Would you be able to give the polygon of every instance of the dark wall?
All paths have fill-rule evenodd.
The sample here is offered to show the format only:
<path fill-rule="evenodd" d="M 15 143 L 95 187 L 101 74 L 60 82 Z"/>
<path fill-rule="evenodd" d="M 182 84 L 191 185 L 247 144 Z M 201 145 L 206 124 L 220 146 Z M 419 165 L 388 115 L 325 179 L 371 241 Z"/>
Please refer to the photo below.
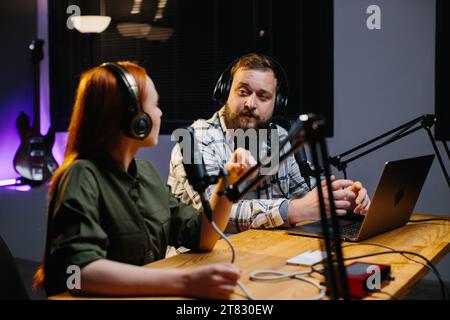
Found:
<path fill-rule="evenodd" d="M 15 152 L 19 146 L 20 142 L 16 129 L 15 124 L 19 112 L 24 111 L 32 118 L 33 102 L 33 87 L 31 58 L 28 47 L 29 43 L 36 37 L 37 32 L 36 27 L 37 23 L 36 19 L 36 2 L 28 0 L 18 0 L 14 1 L 0 1 L 0 37 L 1 41 L 0 60 L 0 68 L 1 72 L 0 83 L 0 180 L 14 177 L 15 173 L 13 169 L 12 162 Z"/>
<path fill-rule="evenodd" d="M 436 127 L 436 139 L 443 140 L 450 140 L 450 56 L 450 21 L 449 17 L 450 11 L 450 1 L 446 0 L 438 0 L 436 4 L 436 61 L 435 78 L 436 82 L 435 87 L 435 99 L 437 120 Z"/>
<path fill-rule="evenodd" d="M 76 86 L 80 73 L 87 68 L 107 60 L 135 60 L 146 68 L 155 83 L 160 95 L 160 104 L 164 113 L 161 133 L 166 134 L 199 118 L 209 118 L 219 107 L 212 99 L 213 88 L 222 71 L 236 58 L 248 52 L 257 52 L 267 54 L 279 61 L 285 67 L 291 89 L 287 115 L 294 118 L 301 113 L 312 112 L 323 114 L 328 121 L 327 135 L 333 135 L 333 0 L 278 1 L 274 0 L 179 0 L 169 1 L 162 20 L 154 21 L 155 9 L 150 5 L 156 2 L 144 2 L 140 14 L 130 14 L 131 1 L 105 0 L 105 14 L 112 17 L 111 24 L 104 32 L 93 37 L 93 57 L 90 63 L 89 37 L 66 27 L 66 9 L 69 4 L 79 4 L 82 14 L 100 13 L 94 2 L 85 0 L 49 0 L 49 14 L 51 105 L 53 124 L 58 131 L 65 131 L 68 125 Z M 165 29 L 173 30 L 173 34 L 165 40 L 155 40 L 155 35 Z M 132 25 L 152 27 L 152 32 L 142 33 L 143 29 L 133 29 Z M 127 34 L 120 30 L 125 24 L 129 26 Z"/>

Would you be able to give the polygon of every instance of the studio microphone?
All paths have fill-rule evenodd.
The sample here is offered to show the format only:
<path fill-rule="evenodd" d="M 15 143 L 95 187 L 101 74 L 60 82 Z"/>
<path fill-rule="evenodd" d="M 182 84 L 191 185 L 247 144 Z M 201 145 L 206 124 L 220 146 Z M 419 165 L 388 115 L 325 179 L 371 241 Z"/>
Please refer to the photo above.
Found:
<path fill-rule="evenodd" d="M 183 158 L 183 164 L 186 174 L 187 178 L 189 182 L 193 187 L 195 191 L 199 192 L 204 192 L 208 186 L 209 178 L 208 174 L 207 174 L 202 154 L 199 152 L 193 128 L 188 126 L 187 130 L 189 134 L 188 141 L 178 141 L 180 144 L 181 151 Z M 185 153 L 189 147 L 189 152 Z"/>
<path fill-rule="evenodd" d="M 193 189 L 199 193 L 205 215 L 209 221 L 213 222 L 212 216 L 212 212 L 208 201 L 205 195 L 205 192 L 209 185 L 217 182 L 217 177 L 208 175 L 205 166 L 202 154 L 199 152 L 193 128 L 188 126 L 187 130 L 189 134 L 187 137 L 183 138 L 183 141 L 178 140 L 183 158 L 182 160 L 188 182 L 192 185 Z"/>
<path fill-rule="evenodd" d="M 311 190 L 311 181 L 310 177 L 315 175 L 315 170 L 312 169 L 309 164 L 307 158 L 306 153 L 304 147 L 301 147 L 295 154 L 294 152 L 294 157 L 299 167 L 299 168 L 301 175 L 304 179 L 309 189 Z M 296 121 L 290 120 L 289 121 L 289 128 L 288 133 L 295 122 Z M 292 146 L 295 142 L 293 138 L 289 140 Z"/>
<path fill-rule="evenodd" d="M 301 147 L 294 155 L 296 161 L 299 167 L 300 172 L 302 177 L 303 177 L 309 189 L 311 190 L 311 183 L 310 178 L 313 171 L 309 165 L 304 147 Z"/>

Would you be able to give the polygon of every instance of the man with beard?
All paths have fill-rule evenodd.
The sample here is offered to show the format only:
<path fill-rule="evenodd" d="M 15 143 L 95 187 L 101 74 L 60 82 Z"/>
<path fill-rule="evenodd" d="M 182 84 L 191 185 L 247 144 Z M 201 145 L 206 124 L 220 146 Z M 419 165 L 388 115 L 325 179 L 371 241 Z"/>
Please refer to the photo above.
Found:
<path fill-rule="evenodd" d="M 238 58 L 221 76 L 214 91 L 214 97 L 224 106 L 208 120 L 199 119 L 191 125 L 194 129 L 199 150 L 202 154 L 208 175 L 217 175 L 229 159 L 237 146 L 235 133 L 242 129 L 247 132 L 270 128 L 275 128 L 279 141 L 283 141 L 287 134 L 286 130 L 270 122 L 274 114 L 282 112 L 287 103 L 287 81 L 282 67 L 274 60 L 264 55 L 252 53 Z M 277 173 L 269 178 L 245 198 L 233 205 L 226 232 L 233 233 L 239 232 L 252 228 L 264 228 L 287 227 L 301 221 L 319 219 L 320 212 L 317 187 L 313 185 L 308 188 L 293 155 L 279 165 Z M 366 190 L 360 183 L 349 180 L 335 180 L 333 176 L 332 188 L 338 215 L 344 215 L 348 210 L 360 214 L 365 214 L 371 204 Z M 187 180 L 182 162 L 183 158 L 178 143 L 172 151 L 168 182 L 173 194 L 184 202 L 193 205 L 196 209 L 201 209 L 200 197 L 193 189 Z M 274 142 L 269 139 L 251 140 L 247 147 L 258 145 L 258 153 L 255 158 L 278 150 L 268 150 Z M 326 183 L 322 181 L 321 186 L 327 199 Z M 215 188 L 212 184 L 206 192 L 209 197 Z M 291 147 L 287 145 L 281 154 Z"/>

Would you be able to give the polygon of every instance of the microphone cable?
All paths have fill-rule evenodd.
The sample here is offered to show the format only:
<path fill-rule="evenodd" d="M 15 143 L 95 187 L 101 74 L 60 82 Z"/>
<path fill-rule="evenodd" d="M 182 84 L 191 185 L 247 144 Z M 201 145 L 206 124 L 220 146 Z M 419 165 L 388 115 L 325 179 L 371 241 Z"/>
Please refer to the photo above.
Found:
<path fill-rule="evenodd" d="M 236 255 L 235 249 L 231 242 L 225 234 L 218 227 L 213 220 L 209 220 L 210 224 L 223 240 L 227 243 L 231 250 L 232 255 L 231 260 L 231 264 L 234 264 Z M 237 283 L 248 299 L 249 300 L 254 300 L 254 298 L 252 295 L 240 280 L 238 280 Z"/>
<path fill-rule="evenodd" d="M 319 294 L 315 296 L 305 299 L 306 300 L 321 300 L 326 294 L 326 287 L 322 285 L 319 281 L 313 278 L 308 278 L 304 275 L 310 275 L 313 271 L 302 271 L 290 273 L 285 273 L 277 271 L 271 270 L 258 270 L 250 273 L 250 280 L 259 281 L 274 281 L 284 279 L 296 279 L 307 283 L 313 286 L 319 290 Z"/>

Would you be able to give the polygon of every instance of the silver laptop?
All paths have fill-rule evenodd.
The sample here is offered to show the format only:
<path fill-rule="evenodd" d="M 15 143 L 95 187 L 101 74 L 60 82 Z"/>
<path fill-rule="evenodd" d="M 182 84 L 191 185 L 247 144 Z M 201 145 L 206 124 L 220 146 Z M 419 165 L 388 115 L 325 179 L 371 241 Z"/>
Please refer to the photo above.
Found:
<path fill-rule="evenodd" d="M 434 158 L 434 155 L 428 155 L 419 157 L 387 162 L 380 177 L 368 211 L 365 216 L 350 213 L 344 216 L 338 218 L 340 228 L 341 238 L 346 241 L 352 241 L 357 242 L 402 226 L 408 222 L 416 203 Z M 314 237 L 322 237 L 322 229 L 320 220 L 316 222 L 288 229 L 287 232 L 291 234 Z M 329 219 L 329 225 L 332 223 Z"/>

